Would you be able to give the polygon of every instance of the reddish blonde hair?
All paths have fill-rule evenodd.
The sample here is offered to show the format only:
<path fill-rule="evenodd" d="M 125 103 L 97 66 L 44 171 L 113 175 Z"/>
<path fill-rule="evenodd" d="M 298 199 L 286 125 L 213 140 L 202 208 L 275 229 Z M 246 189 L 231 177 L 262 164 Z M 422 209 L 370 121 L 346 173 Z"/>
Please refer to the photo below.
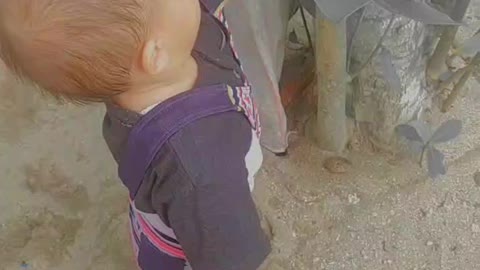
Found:
<path fill-rule="evenodd" d="M 22 78 L 29 79 L 42 88 L 55 95 L 81 101 L 100 101 L 131 88 L 131 70 L 137 54 L 144 41 L 148 25 L 142 0 L 0 0 L 0 57 L 11 70 Z"/>

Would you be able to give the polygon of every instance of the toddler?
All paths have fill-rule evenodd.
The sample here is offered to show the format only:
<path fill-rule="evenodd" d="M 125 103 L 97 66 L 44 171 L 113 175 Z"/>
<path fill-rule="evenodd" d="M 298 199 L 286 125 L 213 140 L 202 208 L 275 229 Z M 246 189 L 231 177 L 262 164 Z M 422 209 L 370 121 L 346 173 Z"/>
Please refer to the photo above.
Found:
<path fill-rule="evenodd" d="M 139 267 L 143 270 L 254 270 L 260 266 L 270 251 L 269 243 L 261 228 L 258 215 L 250 193 L 253 188 L 253 179 L 263 160 L 258 138 L 260 129 L 257 112 L 251 98 L 250 88 L 237 57 L 223 12 L 223 0 L 0 0 L 0 59 L 18 76 L 32 81 L 55 96 L 75 102 L 105 102 L 107 110 L 103 126 L 104 137 L 119 167 L 120 178 L 129 191 L 130 203 L 129 209 L 132 241 Z"/>

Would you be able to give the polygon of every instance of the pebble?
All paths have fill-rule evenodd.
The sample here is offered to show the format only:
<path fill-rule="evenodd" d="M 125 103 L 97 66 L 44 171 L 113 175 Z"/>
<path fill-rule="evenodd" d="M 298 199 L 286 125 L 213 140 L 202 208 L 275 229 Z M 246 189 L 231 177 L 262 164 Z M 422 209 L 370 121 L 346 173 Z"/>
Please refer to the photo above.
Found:
<path fill-rule="evenodd" d="M 390 265 L 394 262 L 390 259 L 385 259 L 381 261 L 383 262 L 381 263 Z"/>
<path fill-rule="evenodd" d="M 474 175 L 474 181 L 477 187 L 480 187 L 480 171 L 477 171 Z"/>
<path fill-rule="evenodd" d="M 360 199 L 357 194 L 349 194 L 348 196 L 348 200 L 349 204 L 351 204 L 355 205 L 359 203 L 360 201 Z"/>
<path fill-rule="evenodd" d="M 476 233 L 480 233 L 480 225 L 476 224 L 472 224 L 472 232 Z"/>
<path fill-rule="evenodd" d="M 345 174 L 350 168 L 352 164 L 351 163 L 348 159 L 341 157 L 332 157 L 328 158 L 324 161 L 323 166 L 329 173 L 336 174 Z"/>
<path fill-rule="evenodd" d="M 465 60 L 458 56 L 456 56 L 449 58 L 447 61 L 447 65 L 451 68 L 455 70 L 457 70 L 466 66 L 466 64 Z"/>

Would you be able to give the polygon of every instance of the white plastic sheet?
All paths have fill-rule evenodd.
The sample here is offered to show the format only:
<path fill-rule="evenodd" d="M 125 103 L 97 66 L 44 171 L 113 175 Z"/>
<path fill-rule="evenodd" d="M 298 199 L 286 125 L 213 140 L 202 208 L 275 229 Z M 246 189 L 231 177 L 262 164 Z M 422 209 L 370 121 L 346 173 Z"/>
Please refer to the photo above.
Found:
<path fill-rule="evenodd" d="M 275 153 L 284 153 L 288 147 L 286 118 L 279 94 L 279 82 L 282 69 L 288 21 L 292 6 L 292 0 L 231 0 L 225 9 L 229 25 L 233 35 L 235 46 L 239 54 L 247 76 L 252 85 L 255 99 L 259 106 L 260 116 L 263 129 L 261 142 L 264 147 Z"/>

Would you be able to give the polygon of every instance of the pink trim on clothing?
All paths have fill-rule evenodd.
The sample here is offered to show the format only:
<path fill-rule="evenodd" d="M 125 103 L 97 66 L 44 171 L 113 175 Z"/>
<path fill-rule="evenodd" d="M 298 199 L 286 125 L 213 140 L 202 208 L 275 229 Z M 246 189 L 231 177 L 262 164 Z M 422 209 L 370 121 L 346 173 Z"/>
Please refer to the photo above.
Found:
<path fill-rule="evenodd" d="M 162 239 L 156 235 L 154 231 L 153 231 L 145 220 L 139 215 L 137 215 L 138 220 L 142 231 L 152 243 L 153 244 L 160 250 L 174 257 L 175 257 L 186 260 L 186 256 L 182 250 L 176 248 L 171 246 Z"/>

